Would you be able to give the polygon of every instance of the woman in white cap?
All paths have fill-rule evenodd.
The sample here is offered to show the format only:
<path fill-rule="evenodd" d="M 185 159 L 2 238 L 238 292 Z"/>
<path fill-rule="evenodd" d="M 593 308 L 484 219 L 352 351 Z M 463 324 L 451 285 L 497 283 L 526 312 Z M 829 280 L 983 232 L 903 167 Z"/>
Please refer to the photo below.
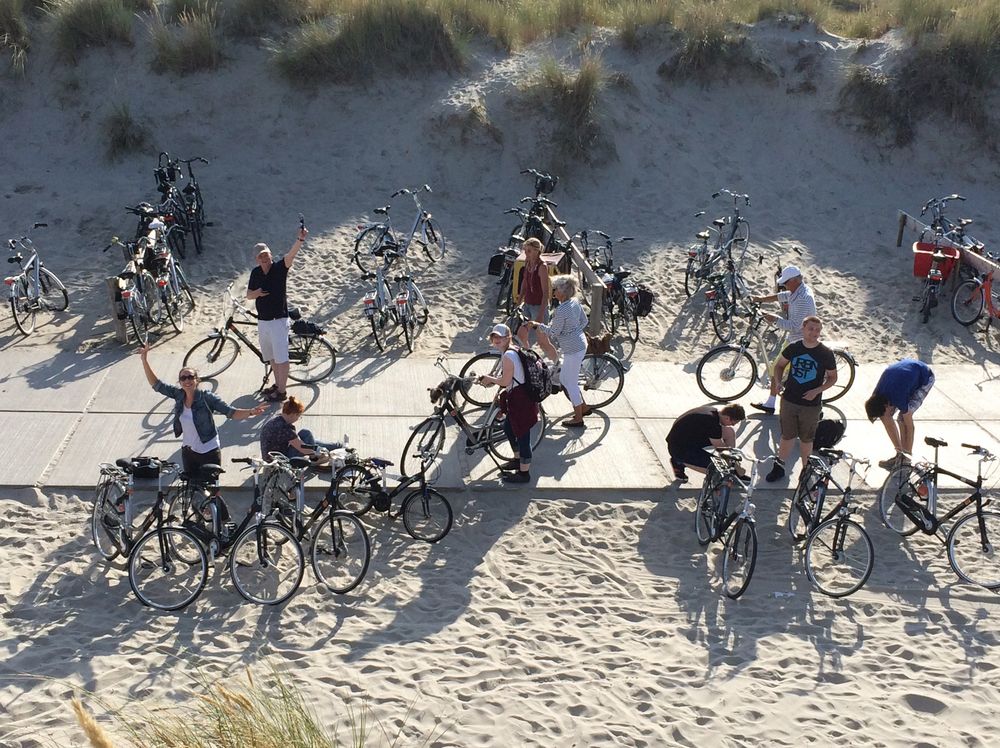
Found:
<path fill-rule="evenodd" d="M 498 323 L 488 335 L 490 342 L 501 355 L 501 370 L 498 376 L 483 375 L 478 379 L 481 385 L 497 385 L 505 389 L 500 396 L 506 416 L 503 427 L 514 453 L 514 459 L 501 467 L 505 471 L 500 476 L 507 483 L 526 483 L 530 480 L 531 446 L 530 430 L 538 420 L 538 404 L 531 400 L 525 388 L 518 386 L 526 383 L 526 375 L 517 349 L 511 345 L 512 335 L 508 325 Z"/>
<path fill-rule="evenodd" d="M 588 323 L 587 316 L 580 303 L 576 298 L 577 287 L 575 278 L 567 275 L 553 277 L 551 283 L 554 295 L 560 304 L 553 313 L 549 324 L 530 322 L 525 323 L 543 331 L 550 341 L 554 339 L 562 354 L 560 381 L 564 392 L 574 408 L 573 418 L 562 421 L 562 426 L 572 428 L 582 428 L 585 424 L 583 418 L 591 412 L 591 408 L 584 402 L 579 383 L 581 365 L 586 354 L 587 342 L 584 332 Z"/>

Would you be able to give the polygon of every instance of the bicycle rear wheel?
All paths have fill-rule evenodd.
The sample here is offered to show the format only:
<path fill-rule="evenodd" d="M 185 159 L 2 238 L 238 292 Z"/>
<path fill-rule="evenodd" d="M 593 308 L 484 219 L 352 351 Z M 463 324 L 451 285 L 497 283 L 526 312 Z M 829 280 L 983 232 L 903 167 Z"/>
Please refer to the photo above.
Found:
<path fill-rule="evenodd" d="M 817 512 L 817 508 L 825 492 L 826 486 L 822 479 L 810 470 L 801 477 L 792 499 L 786 526 L 794 542 L 800 542 L 809 536 L 811 527 Z"/>
<path fill-rule="evenodd" d="M 238 592 L 248 601 L 266 605 L 276 605 L 284 602 L 292 596 L 300 585 L 304 570 L 304 557 L 300 543 L 288 529 L 276 522 L 267 521 L 246 528 L 234 542 L 229 558 L 230 576 Z"/>
<path fill-rule="evenodd" d="M 819 525 L 810 535 L 805 550 L 806 569 L 808 578 L 823 593 L 832 597 L 844 597 L 853 593 L 862 587 L 868 579 L 874 566 L 874 549 L 867 532 L 854 520 L 842 517 L 832 517 Z"/>
<path fill-rule="evenodd" d="M 977 513 L 971 513 L 956 522 L 949 534 L 947 541 L 948 556 L 950 564 L 957 575 L 966 582 L 991 589 L 1000 587 L 1000 513 L 989 511 L 982 511 L 982 524 Z"/>
<path fill-rule="evenodd" d="M 187 305 L 186 302 L 169 284 L 161 289 L 162 298 L 162 302 L 170 322 L 175 331 L 179 333 L 183 331 L 184 325 L 184 310 Z"/>
<path fill-rule="evenodd" d="M 29 335 L 35 329 L 38 306 L 36 302 L 30 300 L 28 291 L 29 283 L 23 275 L 15 279 L 10 300 L 12 315 L 17 329 L 25 336 Z"/>
<path fill-rule="evenodd" d="M 585 401 L 591 408 L 598 409 L 608 405 L 616 399 L 622 391 L 624 384 L 624 367 L 613 355 L 605 354 L 588 354 L 584 356 L 581 366 L 578 381 Z"/>
<path fill-rule="evenodd" d="M 187 280 L 183 270 L 179 263 L 175 263 L 175 268 L 178 288 L 176 290 L 177 295 L 185 306 L 184 315 L 189 315 L 194 311 L 196 306 L 193 294 Z"/>
<path fill-rule="evenodd" d="M 133 297 L 129 306 L 129 318 L 133 333 L 138 343 L 143 346 L 148 345 L 150 327 L 151 326 L 145 302 L 140 293 L 138 298 Z"/>
<path fill-rule="evenodd" d="M 622 302 L 620 309 L 624 327 L 628 337 L 633 343 L 637 343 L 639 338 L 639 322 L 633 302 L 626 298 Z"/>
<path fill-rule="evenodd" d="M 409 534 L 416 539 L 431 543 L 436 543 L 445 537 L 450 530 L 453 522 L 453 513 L 450 504 L 443 495 L 431 488 L 418 489 L 412 491 L 404 498 L 400 512 L 402 515 L 404 526 Z"/>
<path fill-rule="evenodd" d="M 235 361 L 237 356 L 240 352 L 240 346 L 234 339 L 215 334 L 208 337 L 195 344 L 185 355 L 182 366 L 195 369 L 201 379 L 213 379 L 229 368 Z"/>
<path fill-rule="evenodd" d="M 64 286 L 54 274 L 45 267 L 39 268 L 40 291 L 40 297 L 43 305 L 51 311 L 65 311 L 68 307 L 68 293 Z"/>
<path fill-rule="evenodd" d="M 915 469 L 909 465 L 901 465 L 891 470 L 880 490 L 878 500 L 880 516 L 886 527 L 903 536 L 911 535 L 920 529 L 904 511 L 901 505 L 905 504 L 915 511 L 920 511 L 920 507 L 927 508 L 927 497 L 921 497 L 918 489 L 921 479 Z"/>
<path fill-rule="evenodd" d="M 424 252 L 427 257 L 432 263 L 442 259 L 445 253 L 445 239 L 443 234 L 437 224 L 433 219 L 429 218 L 425 221 L 422 236 L 426 241 L 421 240 L 421 244 Z"/>
<path fill-rule="evenodd" d="M 724 295 L 720 294 L 711 308 L 709 312 L 709 317 L 714 330 L 717 337 L 721 342 L 726 343 L 732 339 L 735 331 L 735 305 L 730 302 L 728 294 Z"/>
<path fill-rule="evenodd" d="M 746 518 L 741 518 L 736 520 L 727 537 L 724 549 L 722 574 L 723 580 L 723 590 L 727 597 L 735 599 L 741 596 L 749 585 L 755 566 L 757 551 L 757 537 L 754 523 Z"/>
<path fill-rule="evenodd" d="M 91 534 L 94 545 L 100 555 L 107 561 L 112 561 L 123 553 L 123 537 L 125 517 L 124 511 L 119 512 L 117 507 L 123 504 L 125 499 L 125 489 L 119 482 L 106 482 L 97 489 L 91 517 Z"/>
<path fill-rule="evenodd" d="M 493 402 L 496 391 L 496 387 L 486 387 L 474 382 L 466 384 L 465 380 L 473 375 L 480 376 L 485 375 L 498 376 L 501 368 L 501 356 L 493 351 L 476 355 L 464 364 L 458 376 L 463 380 L 459 390 L 463 398 L 470 404 L 485 408 Z"/>
<path fill-rule="evenodd" d="M 685 267 L 684 286 L 685 293 L 688 298 L 692 297 L 700 288 L 704 282 L 704 278 L 698 276 L 698 271 L 702 265 L 697 262 L 696 258 L 689 258 Z"/>
<path fill-rule="evenodd" d="M 749 392 L 757 379 L 757 364 L 748 352 L 737 346 L 724 345 L 714 348 L 704 355 L 698 365 L 696 372 L 696 379 L 699 387 L 704 394 L 713 400 L 720 402 L 727 402 L 739 399 Z"/>
<path fill-rule="evenodd" d="M 836 363 L 837 379 L 835 384 L 822 394 L 823 403 L 834 402 L 844 396 L 851 387 L 855 379 L 856 365 L 852 355 L 846 351 L 839 349 L 833 349 L 832 352 Z"/>
<path fill-rule="evenodd" d="M 400 472 L 403 477 L 414 475 L 420 470 L 422 456 L 425 456 L 429 463 L 435 462 L 444 445 L 445 427 L 443 419 L 438 417 L 429 417 L 416 426 L 407 441 L 400 460 Z"/>
<path fill-rule="evenodd" d="M 358 237 L 354 246 L 354 262 L 363 273 L 374 272 L 377 265 L 381 263 L 382 258 L 372 253 L 384 242 L 388 229 L 384 224 L 377 224 L 363 231 Z"/>
<path fill-rule="evenodd" d="M 289 378 L 299 383 L 314 383 L 324 380 L 334 371 L 336 364 L 336 352 L 334 348 L 325 338 L 318 336 L 307 336 L 292 334 L 289 340 Z"/>
<path fill-rule="evenodd" d="M 380 490 L 380 481 L 378 476 L 367 468 L 359 465 L 346 465 L 337 472 L 331 482 L 331 488 L 328 492 L 327 497 L 335 507 L 348 511 L 357 516 L 362 516 L 370 510 L 376 495 Z"/>
<path fill-rule="evenodd" d="M 346 511 L 332 511 L 318 526 L 313 537 L 310 554 L 312 566 L 317 579 L 335 594 L 344 594 L 356 588 L 363 580 L 369 567 L 371 554 L 370 540 L 364 527 L 354 515 Z"/>
<path fill-rule="evenodd" d="M 508 440 L 503 428 L 504 417 L 497 408 L 489 418 L 483 428 L 486 434 L 486 450 L 499 461 L 506 462 L 514 459 L 514 451 Z M 547 429 L 547 417 L 544 410 L 540 405 L 538 421 L 530 430 L 530 444 L 533 453 L 542 440 Z"/>
<path fill-rule="evenodd" d="M 983 285 L 975 280 L 970 280 L 963 283 L 956 289 L 951 301 L 951 308 L 954 319 L 964 326 L 970 326 L 980 318 L 984 310 L 985 304 L 985 294 Z"/>
<path fill-rule="evenodd" d="M 729 488 L 724 486 L 720 486 L 720 476 L 714 472 L 711 477 L 706 477 L 698 502 L 695 515 L 696 533 L 699 544 L 704 547 L 718 534 L 719 507 L 727 503 Z"/>
<path fill-rule="evenodd" d="M 128 576 L 130 585 L 135 595 L 144 605 L 165 611 L 174 611 L 187 607 L 199 596 L 207 581 L 208 562 L 205 551 L 193 535 L 185 529 L 174 527 L 165 527 L 149 531 L 140 539 L 130 554 L 128 564 Z"/>

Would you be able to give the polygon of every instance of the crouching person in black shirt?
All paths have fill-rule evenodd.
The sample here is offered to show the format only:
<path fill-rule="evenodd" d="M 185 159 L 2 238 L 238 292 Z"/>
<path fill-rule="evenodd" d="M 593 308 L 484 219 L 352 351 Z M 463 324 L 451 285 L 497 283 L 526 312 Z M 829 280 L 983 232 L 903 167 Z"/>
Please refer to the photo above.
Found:
<path fill-rule="evenodd" d="M 703 450 L 707 447 L 723 448 L 735 446 L 735 433 L 734 426 L 745 419 L 745 412 L 742 406 L 731 403 L 720 410 L 709 406 L 700 407 L 688 411 L 676 420 L 666 438 L 671 465 L 676 479 L 681 484 L 687 482 L 686 466 L 698 472 L 705 473 L 709 465 L 709 454 Z"/>

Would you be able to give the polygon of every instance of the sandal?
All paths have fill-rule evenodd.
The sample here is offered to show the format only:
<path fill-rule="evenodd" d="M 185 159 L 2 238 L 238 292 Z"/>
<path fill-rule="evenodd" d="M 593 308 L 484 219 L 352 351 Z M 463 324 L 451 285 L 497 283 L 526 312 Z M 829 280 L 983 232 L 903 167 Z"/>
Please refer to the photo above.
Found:
<path fill-rule="evenodd" d="M 583 420 L 579 421 L 566 420 L 561 422 L 561 426 L 569 428 L 582 428 L 587 425 L 582 421 Z"/>
<path fill-rule="evenodd" d="M 277 390 L 273 390 L 265 396 L 265 400 L 272 402 L 281 402 L 286 400 L 287 396 L 286 392 L 282 392 Z"/>

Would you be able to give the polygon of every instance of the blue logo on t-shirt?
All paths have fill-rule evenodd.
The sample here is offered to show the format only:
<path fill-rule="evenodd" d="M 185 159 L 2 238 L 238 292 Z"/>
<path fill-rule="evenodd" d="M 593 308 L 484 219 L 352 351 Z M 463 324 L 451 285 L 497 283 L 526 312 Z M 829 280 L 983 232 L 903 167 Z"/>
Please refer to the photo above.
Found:
<path fill-rule="evenodd" d="M 790 376 L 801 385 L 812 381 L 817 378 L 818 368 L 818 362 L 810 355 L 804 353 L 793 358 L 791 362 L 791 371 Z"/>

